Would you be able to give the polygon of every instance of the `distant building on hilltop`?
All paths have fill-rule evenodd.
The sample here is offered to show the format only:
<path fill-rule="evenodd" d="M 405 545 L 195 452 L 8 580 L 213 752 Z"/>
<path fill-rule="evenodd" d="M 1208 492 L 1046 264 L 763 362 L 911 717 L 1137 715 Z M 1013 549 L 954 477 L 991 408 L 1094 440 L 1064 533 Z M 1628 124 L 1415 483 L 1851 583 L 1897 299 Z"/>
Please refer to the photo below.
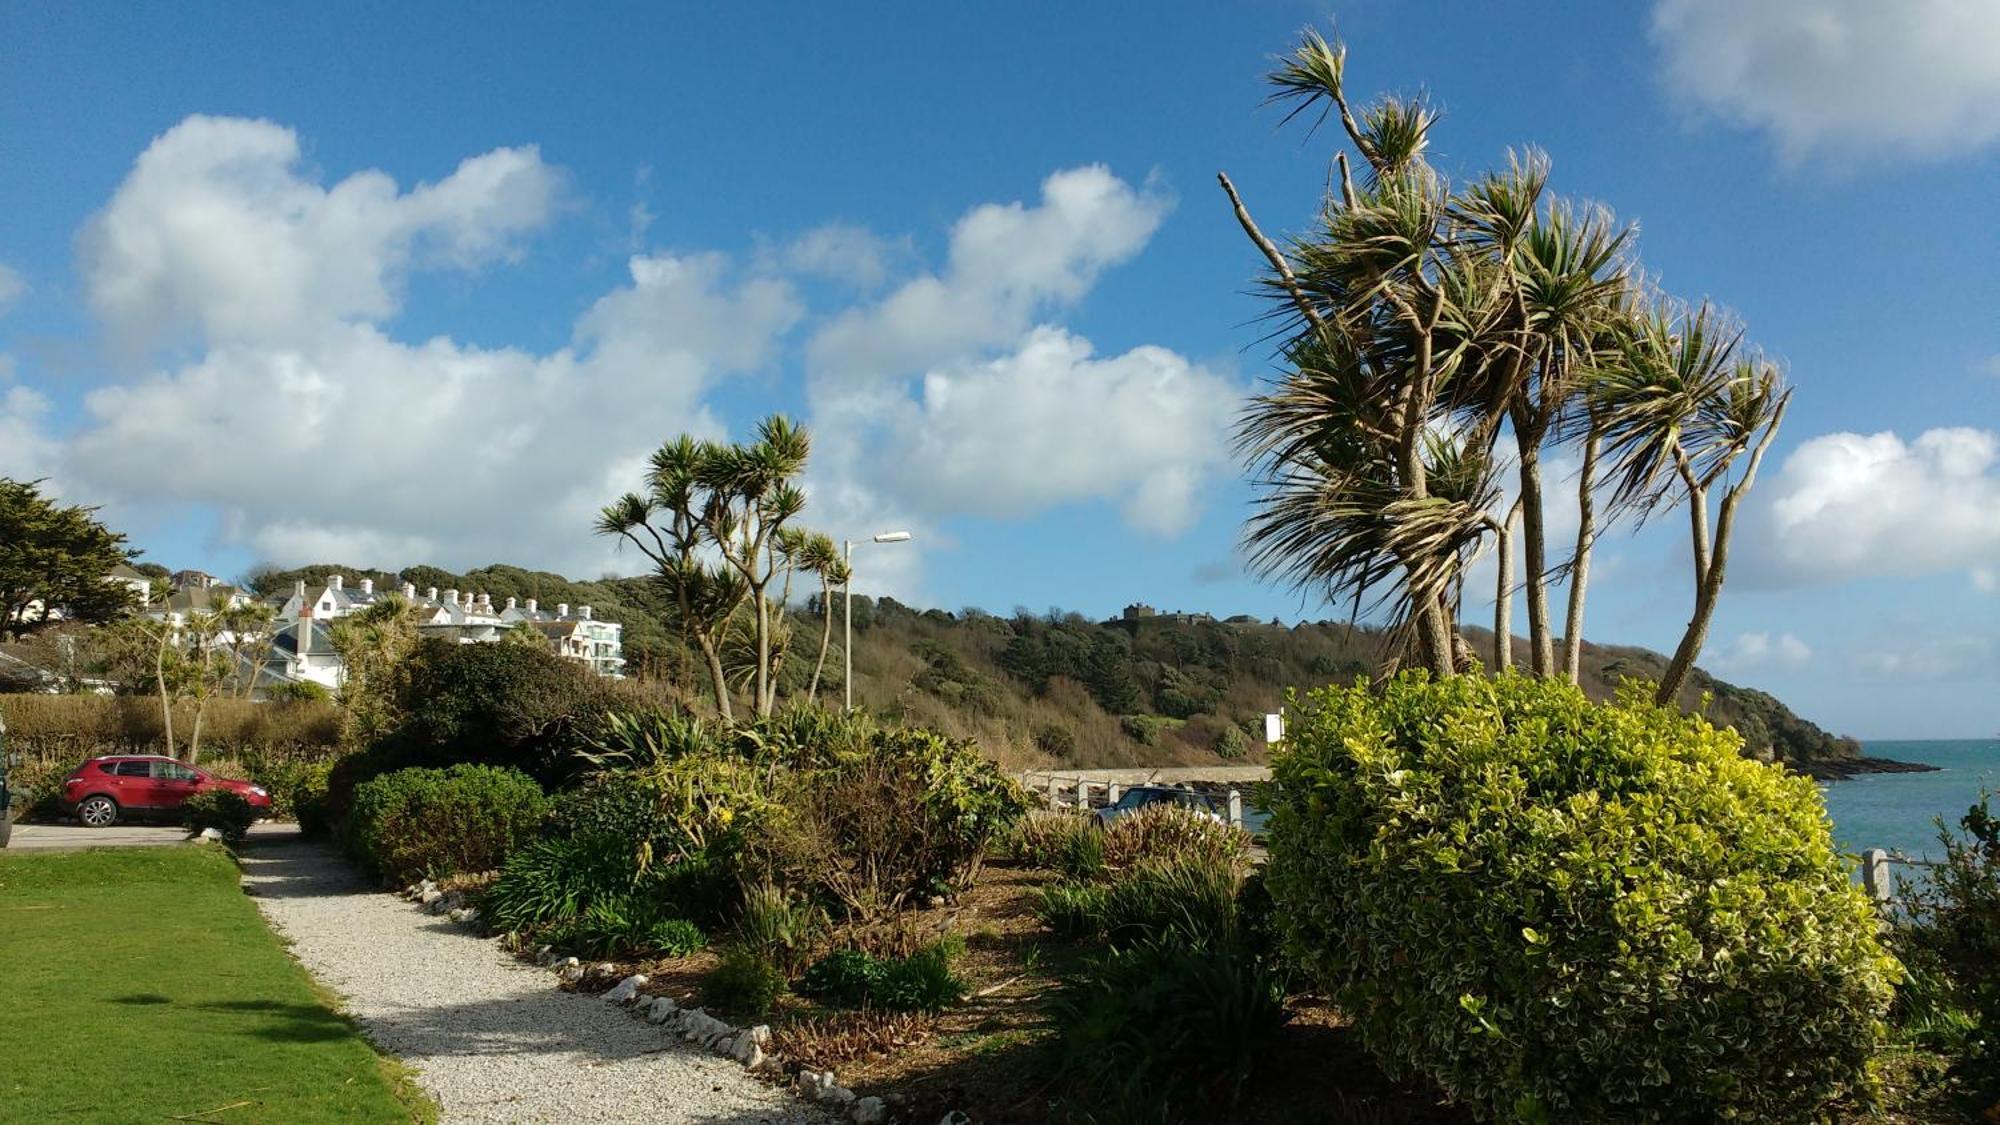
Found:
<path fill-rule="evenodd" d="M 1211 623 L 1215 620 L 1213 616 L 1204 612 L 1191 613 L 1178 611 L 1162 613 L 1146 603 L 1134 603 L 1125 607 L 1120 620 L 1130 623 L 1145 621 L 1155 621 L 1179 624 Z"/>

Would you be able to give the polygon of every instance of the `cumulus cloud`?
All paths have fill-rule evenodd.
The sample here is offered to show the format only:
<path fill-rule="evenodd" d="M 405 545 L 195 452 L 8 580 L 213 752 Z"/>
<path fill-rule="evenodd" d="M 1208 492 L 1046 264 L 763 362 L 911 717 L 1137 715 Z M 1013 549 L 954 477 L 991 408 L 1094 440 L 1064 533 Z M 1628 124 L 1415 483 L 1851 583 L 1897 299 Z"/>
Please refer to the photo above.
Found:
<path fill-rule="evenodd" d="M 1162 535 L 1175 535 L 1194 521 L 1200 480 L 1227 461 L 1225 429 L 1240 400 L 1240 389 L 1167 349 L 1149 346 L 1095 359 L 1090 343 L 1061 328 L 1046 326 L 1032 330 L 1017 348 L 995 359 L 933 370 L 921 379 L 919 392 L 892 414 L 877 477 L 929 515 L 974 514 L 1000 518 L 1019 517 L 1054 505 L 1101 497 L 1116 498 L 1130 525 Z"/>
<path fill-rule="evenodd" d="M 1979 148 L 2000 137 L 2000 4 L 1979 0 L 1655 0 L 1651 35 L 1661 51 L 1666 84 L 1680 98 L 1725 120 L 1769 133 L 1787 159 L 1874 149 L 1896 156 L 1944 156 Z"/>
<path fill-rule="evenodd" d="M 1770 669 L 1794 669 L 1802 667 L 1812 659 L 1812 649 L 1792 633 L 1746 632 L 1738 635 L 1713 658 L 1712 663 L 1718 670 L 1740 672 Z"/>
<path fill-rule="evenodd" d="M 1930 429 L 1909 442 L 1892 432 L 1827 434 L 1805 442 L 1788 457 L 1774 481 L 1758 490 L 1758 513 L 1745 538 L 1746 571 L 1765 582 L 1831 582 L 1870 576 L 1913 576 L 1986 567 L 2000 554 L 2000 433 L 1971 428 Z"/>
<path fill-rule="evenodd" d="M 49 409 L 47 398 L 28 386 L 0 387 L 0 476 L 20 480 L 37 479 L 48 475 L 52 470 L 58 451 L 58 444 L 44 432 L 42 427 Z"/>
<path fill-rule="evenodd" d="M 448 178 L 404 192 L 382 171 L 363 171 L 323 188 L 302 166 L 299 139 L 291 129 L 263 120 L 192 116 L 151 142 L 105 208 L 81 232 L 79 247 L 88 298 L 98 315 L 126 342 L 140 346 L 192 330 L 204 343 L 292 342 L 342 324 L 380 322 L 397 311 L 401 284 L 412 269 L 424 266 L 472 269 L 513 255 L 520 236 L 545 224 L 558 197 L 561 178 L 532 147 L 498 149 L 463 161 Z"/>
<path fill-rule="evenodd" d="M 29 288 L 27 283 L 18 272 L 4 264 L 0 264 L 0 314 L 4 314 L 21 298 L 28 292 Z"/>
<path fill-rule="evenodd" d="M 887 239 L 864 227 L 845 223 L 832 223 L 813 229 L 785 246 L 778 259 L 782 267 L 795 272 L 827 278 L 866 292 L 878 289 L 886 282 L 894 265 L 910 255 L 908 242 Z"/>
<path fill-rule="evenodd" d="M 1041 204 L 986 204 L 970 210 L 952 229 L 945 269 L 906 281 L 879 304 L 843 312 L 815 336 L 808 349 L 812 368 L 818 378 L 858 380 L 900 376 L 983 349 L 1012 343 L 1040 317 L 1078 301 L 1093 287 L 1102 272 L 1135 256 L 1147 243 L 1173 204 L 1160 192 L 1133 188 L 1099 165 L 1055 172 L 1043 183 Z"/>

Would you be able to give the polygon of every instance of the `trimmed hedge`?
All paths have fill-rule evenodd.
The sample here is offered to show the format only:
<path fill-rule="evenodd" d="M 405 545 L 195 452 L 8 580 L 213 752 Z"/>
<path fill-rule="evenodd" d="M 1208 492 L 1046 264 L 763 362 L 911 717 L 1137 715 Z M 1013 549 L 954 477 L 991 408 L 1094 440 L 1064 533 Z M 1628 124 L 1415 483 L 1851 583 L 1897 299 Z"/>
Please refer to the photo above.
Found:
<path fill-rule="evenodd" d="M 256 819 L 256 811 L 244 796 L 232 790 L 218 788 L 197 792 L 184 802 L 181 809 L 183 821 L 191 834 L 197 834 L 208 828 L 216 828 L 229 843 L 241 842 Z"/>
<path fill-rule="evenodd" d="M 548 812 L 548 802 L 531 777 L 514 770 L 460 764 L 443 770 L 419 768 L 399 770 L 362 783 L 355 789 L 348 830 L 348 845 L 359 861 L 393 883 L 499 869 L 511 853 L 535 838 Z"/>
<path fill-rule="evenodd" d="M 1877 918 L 1836 852 L 1814 783 L 1741 757 L 1739 737 L 1628 692 L 1617 705 L 1593 705 L 1575 686 L 1514 676 L 1442 680 L 1407 673 L 1379 687 L 1325 688 L 1297 702 L 1289 739 L 1274 763 L 1267 880 L 1288 952 L 1331 993 L 1369 1048 L 1393 1074 L 1424 1076 L 1482 1116 L 1555 1121 L 1810 1120 L 1828 1101 L 1865 1087 L 1899 965 L 1877 943 Z"/>

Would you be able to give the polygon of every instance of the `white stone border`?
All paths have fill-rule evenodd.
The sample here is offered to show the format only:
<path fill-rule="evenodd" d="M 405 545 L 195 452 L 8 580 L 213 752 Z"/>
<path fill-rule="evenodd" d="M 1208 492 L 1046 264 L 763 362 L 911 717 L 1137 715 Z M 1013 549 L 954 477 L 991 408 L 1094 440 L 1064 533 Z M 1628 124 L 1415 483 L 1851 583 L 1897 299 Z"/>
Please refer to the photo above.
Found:
<path fill-rule="evenodd" d="M 644 974 L 631 974 L 619 980 L 602 994 L 602 999 L 718 1055 L 731 1058 L 750 1071 L 782 1075 L 784 1059 L 769 1052 L 771 1031 L 767 1024 L 738 1028 L 698 1008 L 683 1008 L 669 996 L 649 996 L 638 991 L 650 981 Z M 860 1125 L 886 1125 L 890 1108 L 880 1096 L 861 1097 L 837 1083 L 835 1072 L 801 1069 L 789 1087 L 801 1097 Z M 447 916 L 456 923 L 485 931 L 478 910 L 468 905 L 462 892 L 444 892 L 434 881 L 427 879 L 396 892 L 430 914 Z M 563 956 L 545 944 L 530 952 L 522 948 L 518 933 L 499 934 L 503 949 L 553 972 L 561 982 L 580 983 L 593 972 L 573 956 Z M 969 1118 L 958 1110 L 947 1113 L 938 1125 L 969 1125 Z M 616 966 L 603 962 L 593 968 L 605 976 L 616 972 Z"/>

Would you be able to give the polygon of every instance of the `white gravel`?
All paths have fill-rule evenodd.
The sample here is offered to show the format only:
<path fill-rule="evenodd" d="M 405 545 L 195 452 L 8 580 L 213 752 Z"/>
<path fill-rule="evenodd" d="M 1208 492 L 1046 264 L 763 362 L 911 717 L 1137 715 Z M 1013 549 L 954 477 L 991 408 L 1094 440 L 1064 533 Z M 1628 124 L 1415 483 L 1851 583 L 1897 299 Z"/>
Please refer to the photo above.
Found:
<path fill-rule="evenodd" d="M 295 837 L 254 842 L 242 853 L 246 885 L 268 920 L 293 943 L 293 954 L 323 983 L 337 993 L 377 1046 L 414 1066 L 420 1083 L 439 1103 L 444 1122 L 638 1122 L 740 1125 L 787 1123 L 823 1125 L 831 1120 L 785 1091 L 752 1078 L 736 1063 L 688 1044 L 598 998 L 559 991 L 550 972 L 528 968 L 458 925 L 367 885 L 332 848 Z"/>

